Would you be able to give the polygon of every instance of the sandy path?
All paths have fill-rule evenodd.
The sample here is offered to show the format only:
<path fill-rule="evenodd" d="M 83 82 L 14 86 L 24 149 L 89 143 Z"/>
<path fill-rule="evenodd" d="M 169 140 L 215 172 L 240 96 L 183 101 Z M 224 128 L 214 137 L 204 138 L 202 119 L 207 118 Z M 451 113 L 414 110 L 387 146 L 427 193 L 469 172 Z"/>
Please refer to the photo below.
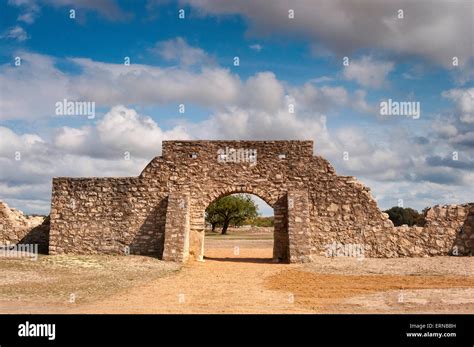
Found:
<path fill-rule="evenodd" d="M 234 246 L 222 246 L 218 244 L 213 248 L 207 248 L 205 262 L 192 262 L 188 264 L 177 274 L 142 285 L 93 305 L 77 307 L 75 312 L 86 313 L 235 313 L 265 313 L 288 312 L 305 312 L 302 308 L 295 307 L 291 295 L 285 292 L 266 289 L 264 283 L 266 279 L 277 274 L 283 270 L 288 270 L 292 265 L 271 263 L 272 252 L 271 248 L 259 248 L 255 241 L 249 242 L 249 248 L 245 247 L 246 241 L 239 240 L 239 255 L 234 255 Z"/>

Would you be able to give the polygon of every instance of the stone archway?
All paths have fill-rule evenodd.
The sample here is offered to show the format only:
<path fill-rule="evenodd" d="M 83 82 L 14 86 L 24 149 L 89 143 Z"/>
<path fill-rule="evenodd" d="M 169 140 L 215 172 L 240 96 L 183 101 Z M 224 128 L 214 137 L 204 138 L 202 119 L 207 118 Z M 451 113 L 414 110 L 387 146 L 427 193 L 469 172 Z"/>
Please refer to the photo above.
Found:
<path fill-rule="evenodd" d="M 157 256 L 165 260 L 184 262 L 191 255 L 199 259 L 202 255 L 200 239 L 204 232 L 204 210 L 212 200 L 224 194 L 246 192 L 259 196 L 273 207 L 278 227 L 275 236 L 275 258 L 293 263 L 311 261 L 313 256 L 326 255 L 328 245 L 354 244 L 363 247 L 365 257 L 393 257 L 449 254 L 458 231 L 465 221 L 470 205 L 462 205 L 447 209 L 433 209 L 428 215 L 428 222 L 424 228 L 395 228 L 386 214 L 380 211 L 368 188 L 351 176 L 339 176 L 325 158 L 313 155 L 313 141 L 164 141 L 161 156 L 154 158 L 137 177 L 105 178 L 53 178 L 49 254 L 73 253 L 78 254 L 143 254 Z M 464 233 L 460 239 L 466 249 L 470 249 L 468 234 Z M 436 237 L 424 237 L 428 234 Z"/>
<path fill-rule="evenodd" d="M 337 176 L 327 160 L 313 155 L 313 141 L 163 141 L 162 156 L 153 159 L 138 177 L 110 178 L 53 178 L 53 194 L 51 214 L 51 232 L 50 253 L 102 253 L 121 254 L 125 249 L 131 253 L 157 255 L 165 260 L 182 262 L 188 260 L 190 255 L 200 259 L 202 255 L 202 236 L 204 232 L 204 211 L 208 204 L 220 195 L 235 192 L 247 192 L 259 196 L 273 207 L 276 218 L 275 248 L 274 255 L 279 261 L 298 262 L 310 261 L 312 253 L 320 253 L 331 238 L 329 232 L 326 236 L 321 233 L 323 228 L 328 228 L 341 211 L 333 208 L 341 200 L 341 196 L 361 202 L 367 215 L 364 220 L 374 220 L 373 215 L 380 214 L 371 200 L 364 196 L 353 198 L 362 188 L 348 182 L 351 178 Z M 338 217 L 335 223 L 351 234 L 353 226 Z"/>
<path fill-rule="evenodd" d="M 163 258 L 165 260 L 180 261 L 187 261 L 191 255 L 196 260 L 203 260 L 204 252 L 205 224 L 205 210 L 211 202 L 224 196 L 236 193 L 246 193 L 256 195 L 262 199 L 274 209 L 274 233 L 273 258 L 275 262 L 291 262 L 290 248 L 297 249 L 294 247 L 290 247 L 290 230 L 295 231 L 300 228 L 294 224 L 302 221 L 302 219 L 296 220 L 290 217 L 297 211 L 289 211 L 288 209 L 293 207 L 293 199 L 288 203 L 288 193 L 284 192 L 282 196 L 277 195 L 273 196 L 263 191 L 257 191 L 247 188 L 230 187 L 220 192 L 215 191 L 201 199 L 193 199 L 187 194 L 179 195 L 175 194 L 169 197 L 168 202 L 168 212 L 166 218 L 167 222 L 165 230 L 165 240 Z M 291 240 L 295 241 L 297 236 L 292 234 Z"/>

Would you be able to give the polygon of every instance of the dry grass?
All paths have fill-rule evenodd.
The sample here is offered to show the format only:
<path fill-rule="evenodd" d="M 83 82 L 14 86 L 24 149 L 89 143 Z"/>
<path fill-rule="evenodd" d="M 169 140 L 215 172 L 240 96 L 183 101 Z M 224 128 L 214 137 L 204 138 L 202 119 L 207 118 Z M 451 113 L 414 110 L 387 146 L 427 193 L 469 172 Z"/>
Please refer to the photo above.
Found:
<path fill-rule="evenodd" d="M 75 303 L 81 304 L 95 301 L 112 295 L 146 281 L 157 279 L 177 271 L 180 267 L 176 264 L 163 262 L 155 258 L 139 256 L 72 256 L 40 256 L 37 261 L 25 259 L 0 259 L 0 301 L 20 301 L 24 303 L 32 303 L 54 305 L 64 305 L 70 302 L 72 293 L 75 297 Z"/>

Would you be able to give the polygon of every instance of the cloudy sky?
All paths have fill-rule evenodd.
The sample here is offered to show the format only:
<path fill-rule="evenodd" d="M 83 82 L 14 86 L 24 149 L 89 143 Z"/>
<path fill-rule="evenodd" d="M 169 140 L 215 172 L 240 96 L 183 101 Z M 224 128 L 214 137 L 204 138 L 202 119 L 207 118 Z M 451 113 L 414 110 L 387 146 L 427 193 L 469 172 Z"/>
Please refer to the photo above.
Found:
<path fill-rule="evenodd" d="M 188 0 L 177 1 L 5 0 L 0 4 L 0 199 L 28 213 L 49 213 L 51 178 L 58 176 L 136 176 L 152 158 L 161 153 L 161 140 L 173 139 L 312 139 L 315 153 L 326 157 L 341 175 L 353 175 L 370 187 L 381 208 L 396 206 L 402 198 L 404 206 L 418 209 L 435 204 L 474 201 L 474 61 L 473 28 L 474 2 L 470 0 L 389 1 L 373 0 L 288 0 L 256 1 Z M 65 100 L 95 102 L 95 117 L 56 114 L 56 103 Z M 388 101 L 420 103 L 420 117 L 402 115 L 381 115 L 380 103 Z"/>

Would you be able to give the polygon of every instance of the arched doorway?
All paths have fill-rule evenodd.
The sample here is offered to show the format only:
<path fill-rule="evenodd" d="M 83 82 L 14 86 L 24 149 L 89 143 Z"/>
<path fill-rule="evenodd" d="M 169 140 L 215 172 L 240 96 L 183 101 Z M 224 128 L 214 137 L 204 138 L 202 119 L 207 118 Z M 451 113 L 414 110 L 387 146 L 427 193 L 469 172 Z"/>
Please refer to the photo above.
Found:
<path fill-rule="evenodd" d="M 271 195 L 268 191 L 257 189 L 237 188 L 233 187 L 224 190 L 214 191 L 205 197 L 205 199 L 190 199 L 189 243 L 187 249 L 188 255 L 196 260 L 200 261 L 204 260 L 205 254 L 205 239 L 206 231 L 205 210 L 211 203 L 223 197 L 235 194 L 249 194 L 257 197 L 264 201 L 269 207 L 273 209 L 273 248 L 271 258 L 273 262 L 289 262 L 289 245 L 287 215 L 287 201 L 286 196 L 279 197 Z"/>
<path fill-rule="evenodd" d="M 243 262 L 254 262 L 258 263 L 279 261 L 273 258 L 274 238 L 274 212 L 272 207 L 254 194 L 238 194 L 228 194 L 213 201 L 206 209 L 206 223 L 204 241 L 204 260 Z"/>

